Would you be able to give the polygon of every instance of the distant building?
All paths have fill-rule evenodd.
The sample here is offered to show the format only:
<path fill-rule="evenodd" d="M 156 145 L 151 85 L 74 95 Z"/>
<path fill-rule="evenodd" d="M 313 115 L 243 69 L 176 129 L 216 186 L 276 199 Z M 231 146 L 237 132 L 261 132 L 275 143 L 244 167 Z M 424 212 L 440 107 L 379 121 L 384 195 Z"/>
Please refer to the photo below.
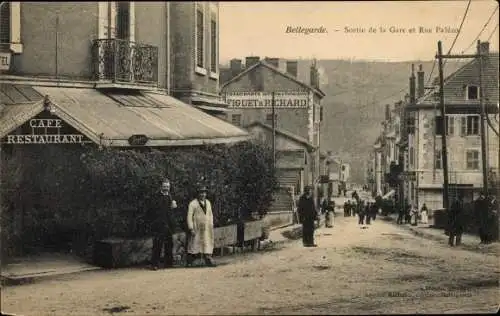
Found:
<path fill-rule="evenodd" d="M 321 161 L 319 137 L 321 129 L 322 112 L 321 101 L 325 94 L 319 89 L 319 77 L 317 68 L 315 64 L 311 65 L 311 80 L 309 84 L 297 80 L 297 61 L 284 61 L 278 58 L 267 58 L 263 60 L 255 56 L 250 56 L 245 58 L 245 68 L 239 59 L 231 59 L 230 79 L 221 85 L 221 95 L 224 102 L 228 104 L 226 117 L 232 124 L 246 128 L 253 126 L 257 123 L 261 126 L 272 127 L 274 118 L 275 130 L 302 139 L 308 143 L 302 147 L 303 154 L 294 156 L 297 165 L 305 163 L 302 171 L 298 170 L 293 171 L 299 185 L 294 188 L 300 193 L 306 184 L 319 184 L 321 172 L 320 171 Z M 292 154 L 286 153 L 296 150 L 278 142 L 275 150 L 280 153 L 277 158 Z M 280 182 L 290 182 L 284 179 L 289 177 L 291 171 L 279 167 L 279 176 Z M 274 101 L 275 116 L 273 117 L 273 103 Z M 272 138 L 267 141 L 272 144 Z M 277 166 L 281 164 L 278 159 Z"/>

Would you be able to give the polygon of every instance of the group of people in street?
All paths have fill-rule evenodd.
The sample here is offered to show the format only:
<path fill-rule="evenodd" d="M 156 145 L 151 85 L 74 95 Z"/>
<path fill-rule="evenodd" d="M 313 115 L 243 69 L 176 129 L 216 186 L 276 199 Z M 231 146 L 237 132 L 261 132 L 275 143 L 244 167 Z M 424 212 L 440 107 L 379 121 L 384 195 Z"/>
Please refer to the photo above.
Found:
<path fill-rule="evenodd" d="M 189 204 L 186 216 L 187 230 L 186 266 L 192 266 L 194 261 L 197 257 L 201 257 L 206 265 L 211 267 L 215 266 L 212 256 L 214 245 L 214 229 L 212 208 L 211 203 L 207 198 L 207 187 L 200 185 L 197 188 L 197 195 Z M 150 226 L 153 237 L 153 243 L 151 259 L 151 269 L 158 270 L 161 266 L 161 257 L 162 249 L 164 254 L 163 267 L 168 268 L 173 266 L 174 262 L 173 236 L 176 231 L 176 222 L 174 216 L 174 210 L 178 208 L 176 200 L 172 197 L 171 190 L 171 183 L 169 179 L 165 178 L 162 182 L 161 186 L 150 214 Z"/>
<path fill-rule="evenodd" d="M 412 226 L 416 226 L 420 223 L 425 225 L 428 224 L 428 209 L 425 202 L 420 210 L 414 205 L 409 203 L 406 200 L 405 207 L 399 209 L 398 212 L 397 224 L 411 224 Z"/>

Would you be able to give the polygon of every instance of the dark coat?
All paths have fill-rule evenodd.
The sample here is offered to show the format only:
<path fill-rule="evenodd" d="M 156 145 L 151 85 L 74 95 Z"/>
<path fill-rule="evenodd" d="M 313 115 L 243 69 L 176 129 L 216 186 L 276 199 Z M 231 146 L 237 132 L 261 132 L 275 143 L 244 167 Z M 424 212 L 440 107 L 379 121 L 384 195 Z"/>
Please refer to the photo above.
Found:
<path fill-rule="evenodd" d="M 474 211 L 478 220 L 480 226 L 481 225 L 486 225 L 488 221 L 488 212 L 489 214 L 488 207 L 488 199 L 484 198 L 479 198 L 474 201 Z"/>
<path fill-rule="evenodd" d="M 453 202 L 449 212 L 448 213 L 448 227 L 449 231 L 456 233 L 462 233 L 464 229 L 465 224 L 464 219 L 464 206 L 462 201 L 457 200 Z"/>
<path fill-rule="evenodd" d="M 314 224 L 314 222 L 317 218 L 318 215 L 316 209 L 313 197 L 307 197 L 304 193 L 300 198 L 298 204 L 298 209 L 297 209 L 299 217 L 301 223 Z"/>
<path fill-rule="evenodd" d="M 159 193 L 153 206 L 150 212 L 150 217 L 151 229 L 152 233 L 157 234 L 172 234 L 175 232 L 174 217 L 173 211 L 171 207 L 172 199 L 172 195 L 164 195 Z"/>

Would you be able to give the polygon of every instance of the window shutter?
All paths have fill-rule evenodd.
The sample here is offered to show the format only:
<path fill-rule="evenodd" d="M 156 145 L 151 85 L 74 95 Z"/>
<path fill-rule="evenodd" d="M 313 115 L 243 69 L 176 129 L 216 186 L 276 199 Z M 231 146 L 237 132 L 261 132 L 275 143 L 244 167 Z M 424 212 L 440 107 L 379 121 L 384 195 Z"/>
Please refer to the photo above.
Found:
<path fill-rule="evenodd" d="M 442 124 L 442 117 L 440 116 L 436 116 L 435 121 L 435 131 L 436 135 L 443 135 Z"/>
<path fill-rule="evenodd" d="M 10 12 L 10 3 L 6 2 L 2 2 L 2 5 L 0 11 L 0 43 L 9 43 L 11 42 L 10 33 L 10 24 L 11 19 Z"/>

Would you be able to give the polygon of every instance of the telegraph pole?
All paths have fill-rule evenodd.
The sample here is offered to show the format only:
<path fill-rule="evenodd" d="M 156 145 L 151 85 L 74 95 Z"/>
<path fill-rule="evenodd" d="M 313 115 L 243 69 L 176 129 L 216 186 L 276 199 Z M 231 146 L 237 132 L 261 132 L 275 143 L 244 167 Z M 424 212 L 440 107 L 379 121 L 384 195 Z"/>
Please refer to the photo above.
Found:
<path fill-rule="evenodd" d="M 438 60 L 439 72 L 439 76 L 440 94 L 439 92 L 440 100 L 440 108 L 442 120 L 442 149 L 443 171 L 443 186 L 444 184 L 443 193 L 443 208 L 448 211 L 449 209 L 449 202 L 448 191 L 449 187 L 448 178 L 448 170 L 447 147 L 447 135 L 446 112 L 444 96 L 444 86 L 443 65 L 442 42 L 438 40 L 438 54 L 437 56 Z"/>
<path fill-rule="evenodd" d="M 271 104 L 272 108 L 272 141 L 273 159 L 273 166 L 276 167 L 276 124 L 275 105 L 275 92 L 272 92 L 272 100 Z"/>
<path fill-rule="evenodd" d="M 478 95 L 480 103 L 480 117 L 481 121 L 480 124 L 481 132 L 480 130 L 481 142 L 481 147 L 483 182 L 483 190 L 487 196 L 488 194 L 488 180 L 487 163 L 486 128 L 485 129 L 486 122 L 485 105 L 483 101 L 483 87 L 482 83 L 483 69 L 483 57 L 481 53 L 480 46 L 480 42 L 478 39 L 477 46 L 477 53 L 479 56 L 479 95 Z"/>

